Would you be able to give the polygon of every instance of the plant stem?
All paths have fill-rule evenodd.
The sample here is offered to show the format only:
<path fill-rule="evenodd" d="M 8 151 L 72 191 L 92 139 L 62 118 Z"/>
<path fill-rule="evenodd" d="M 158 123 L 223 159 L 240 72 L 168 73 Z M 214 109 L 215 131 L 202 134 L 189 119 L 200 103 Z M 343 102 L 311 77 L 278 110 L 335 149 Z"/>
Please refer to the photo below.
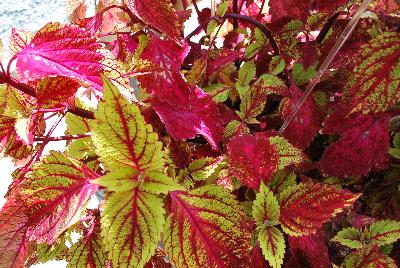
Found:
<path fill-rule="evenodd" d="M 368 7 L 369 3 L 373 0 L 364 0 L 360 6 L 357 11 L 347 25 L 333 47 L 330 52 L 321 65 L 315 77 L 311 81 L 307 87 L 305 91 L 297 103 L 296 103 L 287 119 L 285 121 L 279 130 L 279 134 L 283 133 L 290 123 L 295 117 L 299 110 L 306 100 L 312 91 L 315 86 L 319 81 L 336 55 L 339 50 L 343 45 L 353 31 L 359 20 L 364 12 Z"/>
<path fill-rule="evenodd" d="M 43 137 L 35 137 L 35 141 L 43 141 L 47 139 L 47 141 L 57 141 L 70 140 L 74 140 L 79 139 L 86 138 L 91 136 L 91 133 L 85 133 L 83 134 L 71 135 L 67 135 L 55 137 L 47 137 L 49 138 Z"/>
<path fill-rule="evenodd" d="M 238 7 L 238 0 L 233 0 L 233 13 L 235 14 L 239 14 Z M 234 19 L 233 22 L 233 28 L 236 30 L 238 27 L 238 19 Z"/>

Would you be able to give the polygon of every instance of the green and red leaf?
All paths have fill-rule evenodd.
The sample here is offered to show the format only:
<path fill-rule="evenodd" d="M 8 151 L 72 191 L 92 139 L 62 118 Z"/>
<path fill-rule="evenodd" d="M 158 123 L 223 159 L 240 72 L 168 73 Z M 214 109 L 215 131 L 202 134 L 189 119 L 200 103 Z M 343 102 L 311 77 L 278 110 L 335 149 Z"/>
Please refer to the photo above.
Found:
<path fill-rule="evenodd" d="M 292 236 L 298 236 L 311 234 L 316 232 L 323 224 L 348 207 L 352 205 L 356 199 L 361 195 L 355 194 L 345 190 L 337 190 L 335 186 L 334 186 L 308 181 L 288 188 L 280 195 L 278 197 L 281 209 L 280 220 L 284 232 Z"/>
<path fill-rule="evenodd" d="M 208 185 L 187 192 L 179 191 L 169 193 L 171 201 L 170 207 L 171 213 L 168 217 L 164 231 L 164 243 L 170 259 L 174 262 L 177 267 L 185 267 L 189 268 L 204 267 L 248 267 L 248 260 L 250 248 L 248 242 L 249 234 L 247 229 L 244 215 L 240 210 L 238 202 L 224 189 L 217 186 Z"/>
<path fill-rule="evenodd" d="M 380 252 L 379 245 L 368 245 L 360 249 L 359 249 L 348 255 L 340 267 L 343 268 L 396 268 L 397 266 L 393 259 Z"/>
<path fill-rule="evenodd" d="M 107 250 L 109 259 L 111 260 L 114 267 L 142 267 L 148 262 L 155 252 L 158 242 L 161 238 L 164 222 L 164 211 L 162 199 L 153 194 L 147 193 L 138 187 L 132 190 L 124 192 L 115 192 L 106 198 L 102 214 L 101 225 L 102 223 L 102 235 Z"/>
<path fill-rule="evenodd" d="M 23 200 L 30 212 L 30 219 L 32 226 L 28 232 L 29 237 L 41 243 L 46 242 L 51 245 L 66 230 L 78 221 L 84 212 L 87 204 L 98 189 L 97 185 L 91 183 L 91 180 L 95 179 L 99 176 L 82 163 L 52 150 L 51 154 L 43 158 L 41 162 L 36 163 L 23 181 L 19 190 Z"/>

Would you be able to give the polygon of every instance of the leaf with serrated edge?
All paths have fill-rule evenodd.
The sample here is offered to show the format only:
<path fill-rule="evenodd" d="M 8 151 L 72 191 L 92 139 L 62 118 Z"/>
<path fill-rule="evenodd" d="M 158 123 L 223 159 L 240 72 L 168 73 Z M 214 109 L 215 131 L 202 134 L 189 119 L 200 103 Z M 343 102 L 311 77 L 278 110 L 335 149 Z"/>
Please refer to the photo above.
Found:
<path fill-rule="evenodd" d="M 186 192 L 179 191 L 170 193 L 171 203 L 171 213 L 167 220 L 164 233 L 164 244 L 170 259 L 178 268 L 229 267 L 248 267 L 248 260 L 250 248 L 248 242 L 249 234 L 245 226 L 244 215 L 240 210 L 239 205 L 227 191 L 221 187 L 208 185 Z"/>
<path fill-rule="evenodd" d="M 295 147 L 291 144 L 284 138 L 279 136 L 274 136 L 269 138 L 270 143 L 276 146 L 276 152 L 277 150 L 279 156 L 279 160 L 278 169 L 282 169 L 290 165 L 297 164 L 301 163 L 304 159 L 305 157 L 300 149 L 299 149 Z"/>
<path fill-rule="evenodd" d="M 268 226 L 261 229 L 258 236 L 258 241 L 260 242 L 260 246 L 263 254 L 265 258 L 273 268 L 280 268 L 283 263 L 283 259 L 285 252 L 285 240 L 283 235 L 281 231 L 276 228 L 271 226 Z"/>
<path fill-rule="evenodd" d="M 267 185 L 270 190 L 276 195 L 284 191 L 288 187 L 296 185 L 296 175 L 293 171 L 285 170 L 287 169 L 283 169 L 276 172 L 272 180 Z"/>
<path fill-rule="evenodd" d="M 155 195 L 143 191 L 138 187 L 133 190 L 125 192 L 116 192 L 107 197 L 105 201 L 101 222 L 102 228 L 102 236 L 107 249 L 109 251 L 108 255 L 114 267 L 143 267 L 155 252 L 158 242 L 161 237 L 161 234 L 164 223 L 164 210 L 162 200 Z"/>
<path fill-rule="evenodd" d="M 107 258 L 105 250 L 102 239 L 100 235 L 100 223 L 96 218 L 88 227 L 89 233 L 80 238 L 69 250 L 68 255 L 68 262 L 67 268 L 79 267 L 92 268 L 97 268 L 106 267 L 106 262 Z"/>
<path fill-rule="evenodd" d="M 298 236 L 310 234 L 314 232 L 338 213 L 342 211 L 347 207 L 351 206 L 360 195 L 358 194 L 354 194 L 345 190 L 337 190 L 335 186 L 333 186 L 309 181 L 288 188 L 281 194 L 278 197 L 281 209 L 281 213 L 280 220 L 283 231 L 288 234 L 294 236 Z"/>
<path fill-rule="evenodd" d="M 109 170 L 118 170 L 122 168 L 131 167 L 139 171 L 150 170 L 161 170 L 164 164 L 162 148 L 162 143 L 158 140 L 158 136 L 152 129 L 151 125 L 146 123 L 137 105 L 129 102 L 107 78 L 103 76 L 104 90 L 104 100 L 99 103 L 97 112 L 95 110 L 95 120 L 91 122 L 92 138 L 94 144 L 96 148 L 96 152 L 100 157 L 101 160 Z"/>
<path fill-rule="evenodd" d="M 364 245 L 363 244 L 360 240 L 361 236 L 361 232 L 353 227 L 349 227 L 344 229 L 337 233 L 333 240 L 338 242 L 343 245 L 353 249 L 357 249 L 362 247 Z"/>
<path fill-rule="evenodd" d="M 394 243 L 395 242 L 399 239 L 400 239 L 400 222 L 391 220 L 382 220 L 374 223 L 369 227 L 369 231 L 366 233 L 366 237 L 373 243 L 377 244 L 381 246 Z"/>
<path fill-rule="evenodd" d="M 79 220 L 88 202 L 97 190 L 98 186 L 90 182 L 99 176 L 89 169 L 83 164 L 76 160 L 65 156 L 58 152 L 52 151 L 51 154 L 42 159 L 41 161 L 35 164 L 22 183 L 20 193 L 24 202 L 35 215 L 32 228 L 30 228 L 28 233 L 30 237 L 40 243 L 46 242 L 51 244 L 67 229 Z"/>
<path fill-rule="evenodd" d="M 364 247 L 355 251 L 347 256 L 343 263 L 341 264 L 340 268 L 396 268 L 397 266 L 394 261 L 394 260 L 381 253 L 378 245 L 368 245 Z"/>
<path fill-rule="evenodd" d="M 279 224 L 280 210 L 278 201 L 272 192 L 261 182 L 259 193 L 256 194 L 256 198 L 253 203 L 253 207 L 252 212 L 253 217 L 257 222 L 259 226 L 267 225 L 268 226 L 273 226 Z"/>

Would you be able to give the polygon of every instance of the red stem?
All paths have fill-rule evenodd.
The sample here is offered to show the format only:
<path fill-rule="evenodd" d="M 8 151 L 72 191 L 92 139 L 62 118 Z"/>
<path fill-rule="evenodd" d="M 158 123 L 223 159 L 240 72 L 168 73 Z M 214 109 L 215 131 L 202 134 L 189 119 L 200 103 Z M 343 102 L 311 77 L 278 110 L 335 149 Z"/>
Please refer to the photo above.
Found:
<path fill-rule="evenodd" d="M 55 137 L 35 137 L 35 141 L 45 141 L 43 140 L 52 141 L 58 141 L 69 140 L 73 140 L 85 138 L 89 137 L 92 135 L 89 133 L 85 133 L 83 134 L 71 135 L 67 135 Z"/>

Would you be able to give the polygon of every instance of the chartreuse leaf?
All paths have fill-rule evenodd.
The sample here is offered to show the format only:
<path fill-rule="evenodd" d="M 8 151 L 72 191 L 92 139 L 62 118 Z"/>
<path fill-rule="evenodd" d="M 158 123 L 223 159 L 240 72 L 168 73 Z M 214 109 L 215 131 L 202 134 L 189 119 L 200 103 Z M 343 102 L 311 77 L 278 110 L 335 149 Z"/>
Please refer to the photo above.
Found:
<path fill-rule="evenodd" d="M 264 183 L 261 183 L 259 192 L 257 193 L 255 201 L 253 203 L 253 210 L 252 214 L 257 223 L 257 225 L 261 226 L 265 225 L 266 226 L 273 226 L 279 224 L 280 210 L 278 201 L 274 195 L 272 191 L 267 188 Z"/>
<path fill-rule="evenodd" d="M 354 227 L 350 227 L 344 229 L 337 233 L 333 240 L 338 242 L 343 245 L 353 249 L 358 249 L 362 247 L 363 247 L 363 243 L 360 241 L 361 237 L 361 232 L 355 228 Z"/>
<path fill-rule="evenodd" d="M 377 244 L 381 246 L 394 243 L 395 242 L 399 239 L 400 239 L 400 222 L 396 221 L 388 220 L 382 220 L 374 223 L 369 227 L 369 231 L 364 235 L 371 241 L 369 242 Z"/>
<path fill-rule="evenodd" d="M 82 237 L 69 249 L 68 256 L 68 262 L 67 268 L 82 267 L 89 268 L 106 267 L 106 263 L 107 257 L 104 245 L 102 239 L 100 235 L 101 230 L 99 221 L 97 218 L 89 224 L 87 233 Z"/>
<path fill-rule="evenodd" d="M 292 236 L 298 236 L 312 234 L 326 222 L 342 211 L 347 207 L 351 206 L 360 195 L 344 190 L 339 190 L 334 186 L 309 181 L 289 187 L 278 196 L 281 211 L 280 220 L 281 226 L 284 232 Z"/>
<path fill-rule="evenodd" d="M 398 90 L 400 83 L 400 33 L 396 32 L 386 32 L 377 36 L 367 43 L 362 46 L 359 51 L 354 57 L 356 61 L 356 66 L 347 84 L 344 94 L 343 99 L 346 103 L 350 103 L 352 109 L 350 113 L 360 112 L 364 113 L 379 112 L 385 111 L 400 100 L 400 91 Z"/>
<path fill-rule="evenodd" d="M 204 180 L 208 178 L 215 172 L 222 162 L 224 158 L 218 157 L 220 158 L 205 157 L 203 158 L 197 159 L 190 163 L 187 169 L 191 177 L 195 180 Z"/>
<path fill-rule="evenodd" d="M 36 253 L 38 260 L 39 263 L 45 263 L 52 260 L 60 260 L 65 259 L 65 258 L 68 254 L 69 249 L 66 245 L 67 238 L 68 239 L 70 239 L 70 234 L 69 229 L 68 231 L 63 234 L 63 235 L 59 237 L 55 243 L 51 245 L 46 244 L 48 243 L 38 244 L 36 246 Z"/>
<path fill-rule="evenodd" d="M 123 192 L 115 192 L 106 198 L 101 220 L 102 234 L 106 248 L 109 252 L 108 256 L 114 267 L 143 267 L 155 252 L 164 224 L 164 213 L 163 202 L 160 198 L 153 194 L 143 191 L 140 187 L 136 187 L 135 189 Z"/>
<path fill-rule="evenodd" d="M 256 69 L 254 61 L 247 61 L 249 62 L 245 62 L 240 68 L 238 74 L 238 82 L 243 85 L 248 84 L 252 81 L 256 74 Z"/>
<path fill-rule="evenodd" d="M 25 179 L 20 186 L 20 193 L 24 202 L 29 208 L 31 213 L 35 213 L 35 219 L 28 233 L 30 237 L 40 243 L 46 242 L 50 244 L 54 243 L 61 234 L 79 220 L 93 194 L 97 191 L 98 186 L 90 182 L 99 176 L 83 164 L 75 159 L 66 156 L 56 151 L 51 151 L 51 153 L 33 166 L 32 170 L 27 174 Z"/>
<path fill-rule="evenodd" d="M 278 268 L 282 266 L 285 252 L 285 240 L 283 235 L 281 231 L 275 227 L 269 226 L 264 226 L 260 231 L 258 235 L 258 241 L 260 242 L 260 246 L 263 254 L 265 258 L 273 268 Z"/>
<path fill-rule="evenodd" d="M 98 108 L 95 112 L 95 120 L 91 121 L 92 139 L 96 148 L 95 152 L 100 156 L 100 160 L 104 163 L 108 170 L 113 171 L 128 167 L 136 169 L 139 171 L 152 170 L 162 170 L 164 163 L 162 148 L 162 143 L 158 141 L 158 137 L 150 125 L 146 123 L 138 107 L 135 103 L 130 103 L 107 78 L 103 76 L 104 92 L 104 100 L 99 103 Z"/>
<path fill-rule="evenodd" d="M 278 169 L 282 169 L 289 165 L 298 164 L 302 162 L 305 158 L 301 150 L 295 147 L 291 144 L 284 138 L 279 136 L 274 136 L 269 138 L 270 143 L 274 145 L 279 156 L 279 160 Z"/>
<path fill-rule="evenodd" d="M 272 75 L 276 75 L 280 73 L 284 70 L 285 66 L 285 62 L 283 58 L 278 55 L 273 57 L 269 65 L 269 70 Z"/>
<path fill-rule="evenodd" d="M 381 267 L 388 268 L 396 268 L 397 266 L 394 260 L 384 254 L 380 252 L 379 246 L 372 244 L 373 245 L 368 245 L 349 254 L 339 268 L 383 268 Z"/>
<path fill-rule="evenodd" d="M 170 214 L 167 219 L 163 234 L 164 244 L 171 262 L 175 263 L 176 267 L 182 268 L 225 267 L 247 267 L 250 249 L 248 228 L 245 227 L 245 216 L 242 212 L 238 202 L 230 195 L 228 191 L 221 187 L 212 185 L 206 185 L 187 192 L 180 191 L 170 192 Z"/>
<path fill-rule="evenodd" d="M 277 171 L 271 181 L 270 181 L 267 186 L 274 194 L 278 194 L 284 191 L 288 187 L 296 185 L 296 175 L 293 171 L 285 170 L 287 169 L 284 169 Z"/>

